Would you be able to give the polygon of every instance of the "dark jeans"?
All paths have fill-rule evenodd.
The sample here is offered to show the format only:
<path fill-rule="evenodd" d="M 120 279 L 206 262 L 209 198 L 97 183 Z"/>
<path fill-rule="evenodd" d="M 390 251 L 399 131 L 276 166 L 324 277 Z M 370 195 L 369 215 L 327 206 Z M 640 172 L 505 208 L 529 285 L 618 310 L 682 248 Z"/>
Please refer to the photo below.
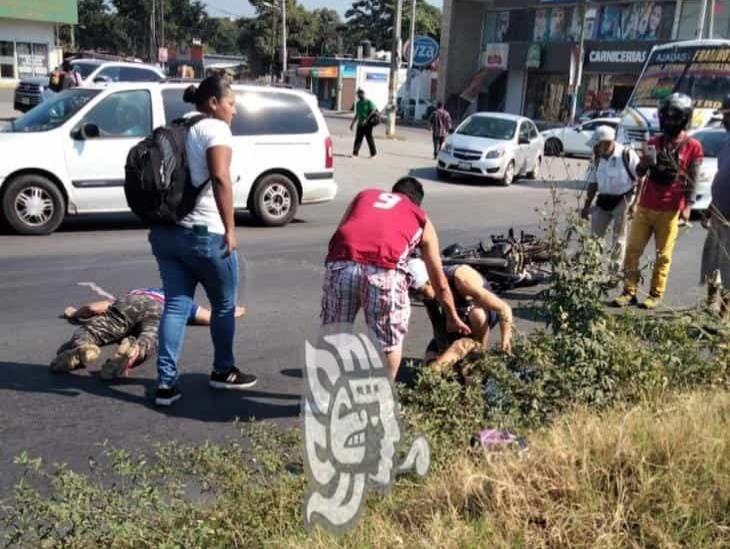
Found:
<path fill-rule="evenodd" d="M 196 287 L 199 283 L 203 285 L 212 307 L 210 331 L 214 347 L 214 370 L 225 373 L 235 366 L 233 347 L 235 328 L 234 314 L 236 305 L 239 270 L 238 257 L 236 253 L 228 255 L 222 248 L 224 240 L 223 235 L 213 234 L 197 234 L 192 230 L 177 226 L 156 226 L 151 229 L 149 239 L 154 254 L 157 260 L 166 298 L 159 331 L 158 372 L 158 384 L 173 387 L 179 378 L 178 361 L 184 340 L 185 329 L 192 305 Z"/>
<path fill-rule="evenodd" d="M 353 151 L 353 156 L 358 156 L 362 143 L 364 137 L 368 144 L 370 155 L 375 156 L 377 152 L 373 136 L 373 127 L 371 124 L 361 125 L 357 125 L 356 133 Z"/>
<path fill-rule="evenodd" d="M 432 135 L 433 140 L 434 154 L 434 158 L 436 158 L 442 147 L 445 140 L 445 137 L 441 137 L 435 134 Z"/>

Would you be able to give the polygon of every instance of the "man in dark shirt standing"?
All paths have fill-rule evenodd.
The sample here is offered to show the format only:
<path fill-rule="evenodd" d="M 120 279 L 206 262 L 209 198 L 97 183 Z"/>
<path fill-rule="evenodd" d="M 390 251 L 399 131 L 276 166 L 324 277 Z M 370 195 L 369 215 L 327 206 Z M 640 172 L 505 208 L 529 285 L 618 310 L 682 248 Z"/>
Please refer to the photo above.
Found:
<path fill-rule="evenodd" d="M 442 103 L 438 101 L 436 110 L 431 115 L 429 119 L 429 123 L 432 133 L 434 152 L 433 150 L 434 159 L 436 159 L 447 135 L 452 128 L 452 119 L 448 111 L 444 108 Z"/>
<path fill-rule="evenodd" d="M 371 158 L 376 158 L 377 152 L 373 136 L 373 129 L 377 122 L 376 118 L 379 114 L 375 105 L 371 100 L 367 99 L 364 90 L 360 89 L 357 92 L 358 99 L 355 104 L 355 114 L 350 126 L 350 131 L 357 123 L 356 134 L 353 150 L 353 156 L 357 158 L 364 137 L 367 141 Z"/>
<path fill-rule="evenodd" d="M 718 169 L 712 185 L 712 202 L 703 220 L 703 225 L 708 231 L 703 251 L 701 271 L 701 283 L 708 283 L 708 305 L 713 306 L 719 303 L 721 313 L 726 317 L 730 314 L 730 136 L 718 157 Z M 730 135 L 730 94 L 724 100 L 720 113 L 723 117 L 723 125 Z"/>

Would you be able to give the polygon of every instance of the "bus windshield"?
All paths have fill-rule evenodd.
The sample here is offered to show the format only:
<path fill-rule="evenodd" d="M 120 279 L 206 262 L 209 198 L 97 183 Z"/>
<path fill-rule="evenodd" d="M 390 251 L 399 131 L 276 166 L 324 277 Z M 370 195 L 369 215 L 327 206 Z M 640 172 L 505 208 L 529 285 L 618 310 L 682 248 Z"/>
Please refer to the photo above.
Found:
<path fill-rule="evenodd" d="M 662 99 L 673 92 L 680 92 L 688 95 L 694 100 L 696 109 L 715 109 L 720 108 L 723 98 L 730 93 L 730 45 L 693 45 L 691 46 L 679 46 L 669 49 L 655 50 L 648 61 L 642 76 L 637 84 L 629 106 L 637 108 L 656 108 Z"/>

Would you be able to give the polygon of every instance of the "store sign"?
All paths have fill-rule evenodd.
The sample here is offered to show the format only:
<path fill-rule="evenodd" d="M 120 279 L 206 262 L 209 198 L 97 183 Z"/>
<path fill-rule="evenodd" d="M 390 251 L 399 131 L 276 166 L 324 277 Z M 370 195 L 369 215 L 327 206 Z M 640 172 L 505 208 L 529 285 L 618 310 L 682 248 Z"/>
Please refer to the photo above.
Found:
<path fill-rule="evenodd" d="M 632 63 L 641 64 L 645 63 L 648 53 L 646 50 L 592 50 L 588 52 L 588 63 Z"/>
<path fill-rule="evenodd" d="M 2 0 L 0 3 L 0 19 L 12 19 L 38 21 L 53 23 L 74 24 L 78 24 L 78 4 L 77 0 Z"/>
<path fill-rule="evenodd" d="M 526 66 L 528 68 L 538 68 L 541 66 L 542 58 L 542 49 L 540 44 L 531 44 L 529 48 L 527 53 Z"/>
<path fill-rule="evenodd" d="M 329 67 L 315 67 L 311 69 L 311 76 L 314 78 L 337 78 L 339 73 L 338 68 L 339 67 L 333 66 Z"/>
<path fill-rule="evenodd" d="M 388 73 L 371 72 L 367 72 L 365 78 L 366 81 L 377 82 L 388 82 Z"/>
<path fill-rule="evenodd" d="M 348 63 L 341 65 L 340 70 L 342 78 L 356 78 L 357 72 L 357 66 L 351 63 Z"/>
<path fill-rule="evenodd" d="M 440 47 L 438 42 L 429 36 L 419 36 L 414 39 L 415 46 L 414 53 L 413 66 L 422 68 L 430 66 L 438 58 Z M 405 60 L 410 58 L 410 41 L 407 41 L 404 47 L 403 55 Z"/>
<path fill-rule="evenodd" d="M 486 48 L 482 55 L 482 66 L 488 69 L 506 70 L 508 66 L 509 50 L 509 44 L 501 43 L 495 44 L 487 44 Z"/>

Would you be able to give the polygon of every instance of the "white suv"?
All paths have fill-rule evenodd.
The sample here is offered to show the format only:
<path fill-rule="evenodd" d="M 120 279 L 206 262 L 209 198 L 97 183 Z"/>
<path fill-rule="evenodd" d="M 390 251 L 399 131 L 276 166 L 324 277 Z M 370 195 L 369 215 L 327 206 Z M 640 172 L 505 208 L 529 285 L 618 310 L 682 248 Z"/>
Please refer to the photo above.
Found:
<path fill-rule="evenodd" d="M 166 78 L 164 73 L 156 67 L 139 63 L 124 62 L 95 59 L 76 59 L 71 62 L 72 69 L 80 75 L 83 85 L 88 85 L 99 82 L 159 82 Z M 56 94 L 49 87 L 49 76 L 23 78 L 16 88 L 14 96 L 14 109 L 22 112 L 26 112 Z"/>
<path fill-rule="evenodd" d="M 181 100 L 186 84 L 162 83 L 132 83 L 79 87 L 62 92 L 21 117 L 0 134 L 0 201 L 2 216 L 12 229 L 23 234 L 49 234 L 59 226 L 66 215 L 129 211 L 124 194 L 124 165 L 130 148 L 157 128 L 179 117 L 193 108 Z M 306 92 L 266 87 L 233 85 L 237 100 L 237 113 L 233 122 L 234 150 L 231 173 L 234 184 L 234 200 L 236 210 L 250 210 L 263 225 L 284 226 L 293 218 L 299 205 L 326 202 L 335 198 L 337 187 L 334 178 L 332 143 L 326 123 L 313 96 Z"/>

